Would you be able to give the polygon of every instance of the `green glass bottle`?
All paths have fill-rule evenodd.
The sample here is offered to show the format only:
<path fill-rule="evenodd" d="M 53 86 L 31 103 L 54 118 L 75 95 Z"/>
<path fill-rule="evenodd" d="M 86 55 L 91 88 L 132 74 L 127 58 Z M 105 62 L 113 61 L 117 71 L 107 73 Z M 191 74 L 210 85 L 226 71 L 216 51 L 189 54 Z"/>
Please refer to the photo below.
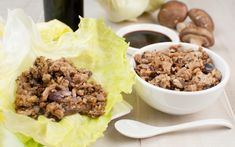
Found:
<path fill-rule="evenodd" d="M 80 21 L 78 16 L 82 16 L 83 18 L 84 10 L 83 0 L 43 0 L 44 10 L 45 21 L 48 21 L 53 19 L 57 19 L 63 22 L 72 28 L 74 31 L 78 29 L 78 25 Z"/>

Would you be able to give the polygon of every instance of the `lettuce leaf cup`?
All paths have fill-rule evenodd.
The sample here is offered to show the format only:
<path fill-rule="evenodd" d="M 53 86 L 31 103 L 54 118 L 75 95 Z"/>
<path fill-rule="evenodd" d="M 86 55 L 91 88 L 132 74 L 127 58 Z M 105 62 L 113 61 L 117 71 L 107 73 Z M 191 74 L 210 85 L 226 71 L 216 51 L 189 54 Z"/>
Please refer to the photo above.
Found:
<path fill-rule="evenodd" d="M 14 10 L 8 12 L 8 18 L 5 26 L 1 30 L 3 30 L 0 45 L 0 141 L 0 145 L 25 146 L 31 147 L 36 146 L 61 147 L 65 146 L 74 147 L 84 147 L 89 145 L 102 136 L 110 121 L 112 116 L 111 110 L 116 103 L 122 101 L 122 97 L 121 93 L 130 93 L 135 79 L 134 74 L 129 65 L 126 58 L 126 52 L 128 45 L 123 39 L 119 37 L 109 28 L 105 26 L 103 20 L 99 19 L 81 18 L 78 31 L 74 32 L 67 26 L 56 20 L 49 22 L 36 24 L 21 10 Z M 24 71 L 30 68 L 35 60 L 38 56 L 44 56 L 51 59 L 57 59 L 64 57 L 72 62 L 78 68 L 84 68 L 93 72 L 92 78 L 103 87 L 107 94 L 107 101 L 105 109 L 105 114 L 97 118 L 91 118 L 85 115 L 75 114 L 64 117 L 61 121 L 56 122 L 41 115 L 37 120 L 27 116 L 16 113 L 14 104 L 16 91 L 16 78 Z"/>

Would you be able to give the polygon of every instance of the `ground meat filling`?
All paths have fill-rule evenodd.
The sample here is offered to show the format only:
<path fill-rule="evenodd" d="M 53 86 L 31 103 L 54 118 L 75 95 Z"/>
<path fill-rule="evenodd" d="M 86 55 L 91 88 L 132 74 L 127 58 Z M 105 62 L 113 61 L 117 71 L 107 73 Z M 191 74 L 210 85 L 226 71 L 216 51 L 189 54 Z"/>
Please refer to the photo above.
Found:
<path fill-rule="evenodd" d="M 31 117 L 37 119 L 39 115 L 43 115 L 49 118 L 52 118 L 56 120 L 61 120 L 64 116 L 73 114 L 78 113 L 94 118 L 101 116 L 105 112 L 106 98 L 106 94 L 100 85 L 93 82 L 89 80 L 92 74 L 91 72 L 83 69 L 78 69 L 70 62 L 64 58 L 58 60 L 54 60 L 47 59 L 43 57 L 38 57 L 35 61 L 33 67 L 26 71 L 21 74 L 16 80 L 17 86 L 15 104 L 15 109 L 17 113 L 26 115 Z"/>
<path fill-rule="evenodd" d="M 143 79 L 148 82 L 156 86 L 172 90 L 181 91 L 198 91 L 202 90 L 207 89 L 216 85 L 221 81 L 222 76 L 219 70 L 216 69 L 213 63 L 211 58 L 209 57 L 207 53 L 200 48 L 197 50 L 189 50 L 184 49 L 180 46 L 171 46 L 170 48 L 162 51 L 145 51 L 142 55 L 138 54 L 134 57 L 136 64 L 135 70 L 138 75 Z"/>

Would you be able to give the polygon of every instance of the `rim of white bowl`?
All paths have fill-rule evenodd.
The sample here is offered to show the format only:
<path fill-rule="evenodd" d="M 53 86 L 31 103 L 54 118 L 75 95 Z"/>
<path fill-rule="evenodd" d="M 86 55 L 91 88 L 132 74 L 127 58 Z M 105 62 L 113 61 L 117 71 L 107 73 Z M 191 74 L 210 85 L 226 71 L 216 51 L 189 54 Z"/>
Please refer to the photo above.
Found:
<path fill-rule="evenodd" d="M 171 29 L 161 25 L 155 24 L 141 23 L 139 24 L 135 24 L 126 26 L 119 29 L 116 33 L 118 36 L 122 37 L 127 34 L 131 32 L 136 31 L 144 30 L 158 32 L 163 34 L 170 38 L 172 41 L 173 42 L 180 42 L 179 36 L 177 32 Z M 129 50 L 137 51 L 141 49 L 139 49 L 134 47 L 129 46 L 128 49 Z"/>
<path fill-rule="evenodd" d="M 225 68 L 226 70 L 224 75 L 222 75 L 222 79 L 217 85 L 207 89 L 198 91 L 191 91 L 193 92 L 187 91 L 177 91 L 166 89 L 161 87 L 155 86 L 147 82 L 141 78 L 139 76 L 135 71 L 133 72 L 135 72 L 137 80 L 138 80 L 143 84 L 148 87 L 161 91 L 173 94 L 182 95 L 198 95 L 203 94 L 210 93 L 224 87 L 228 81 L 230 77 L 230 69 L 226 61 L 220 56 L 214 52 L 206 48 L 202 47 L 203 49 L 204 50 L 210 54 L 213 54 Z M 135 64 L 134 56 L 137 54 L 141 54 L 146 51 L 151 50 L 156 50 L 158 46 L 166 46 L 166 48 L 163 48 L 165 49 L 171 46 L 176 45 L 188 46 L 191 48 L 199 48 L 199 46 L 194 44 L 179 42 L 164 42 L 162 43 L 157 43 L 146 46 L 142 48 L 139 51 L 135 52 L 131 58 L 131 65 L 134 71 Z M 159 50 L 163 50 L 164 49 L 159 49 Z M 152 49 L 152 48 L 156 48 L 156 49 Z"/>

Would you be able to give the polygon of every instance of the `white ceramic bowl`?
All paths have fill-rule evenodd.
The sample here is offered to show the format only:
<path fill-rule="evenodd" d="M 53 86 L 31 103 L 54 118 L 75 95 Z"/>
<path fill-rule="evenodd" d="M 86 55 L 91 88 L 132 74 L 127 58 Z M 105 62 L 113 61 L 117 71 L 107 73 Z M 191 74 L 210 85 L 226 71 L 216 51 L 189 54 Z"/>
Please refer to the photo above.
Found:
<path fill-rule="evenodd" d="M 207 107 L 215 102 L 223 92 L 226 84 L 230 76 L 230 71 L 229 67 L 225 61 L 218 55 L 209 49 L 203 48 L 208 54 L 213 61 L 216 67 L 222 74 L 222 78 L 221 82 L 217 85 L 211 88 L 205 90 L 193 92 L 189 92 L 175 91 L 162 88 L 153 85 L 147 82 L 142 79 L 136 74 L 137 79 L 134 87 L 136 91 L 145 102 L 154 108 L 167 113 L 172 114 L 178 115 L 189 114 L 197 112 Z M 185 43 L 179 43 L 167 42 L 165 43 L 158 43 L 143 47 L 141 50 L 137 51 L 134 55 L 141 54 L 146 51 L 158 50 L 157 51 L 169 48 L 170 46 L 179 44 L 186 49 L 198 49 L 198 46 L 196 45 Z M 133 56 L 131 60 L 132 67 L 135 68 L 135 62 Z"/>
<path fill-rule="evenodd" d="M 172 41 L 173 42 L 179 42 L 179 37 L 177 33 L 173 30 L 163 26 L 155 24 L 136 24 L 132 25 L 129 25 L 122 28 L 117 31 L 117 35 L 121 37 L 122 37 L 127 34 L 131 32 L 143 30 L 148 31 L 153 31 L 161 33 L 169 37 Z M 136 51 L 139 51 L 139 49 L 133 47 L 129 47 L 127 51 L 127 52 L 129 55 L 133 55 Z"/>

